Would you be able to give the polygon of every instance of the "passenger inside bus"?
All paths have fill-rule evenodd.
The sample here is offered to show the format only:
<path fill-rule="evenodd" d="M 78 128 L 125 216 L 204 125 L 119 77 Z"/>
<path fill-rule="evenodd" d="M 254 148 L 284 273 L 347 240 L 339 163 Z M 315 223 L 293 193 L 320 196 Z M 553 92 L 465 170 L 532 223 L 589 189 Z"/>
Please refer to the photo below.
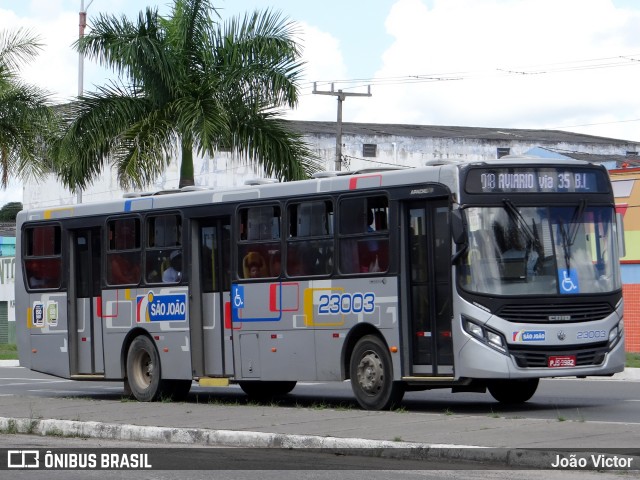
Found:
<path fill-rule="evenodd" d="M 359 249 L 360 271 L 364 273 L 369 272 L 378 272 L 387 270 L 388 260 L 388 240 L 380 238 L 360 242 Z M 372 210 L 368 208 L 367 213 L 367 233 L 387 230 L 386 213 L 382 211 L 376 212 L 374 228 L 374 214 Z"/>
<path fill-rule="evenodd" d="M 35 259 L 26 261 L 25 264 L 28 279 L 29 287 L 34 289 L 43 288 L 57 288 L 60 284 L 60 259 Z"/>
<path fill-rule="evenodd" d="M 113 221 L 109 225 L 109 246 L 110 250 L 116 250 L 118 253 L 109 253 L 108 274 L 108 283 L 114 285 L 137 284 L 140 280 L 140 253 L 137 249 L 139 248 L 139 235 L 136 221 L 131 219 Z M 129 251 L 119 251 L 117 250 L 131 250 Z"/>
<path fill-rule="evenodd" d="M 281 258 L 280 253 L 275 253 L 271 258 L 270 272 L 272 277 L 279 277 L 281 273 Z"/>
<path fill-rule="evenodd" d="M 114 285 L 127 284 L 135 284 L 139 282 L 140 278 L 140 266 L 130 258 L 136 254 L 122 253 L 120 254 L 110 254 L 110 276 L 109 283 Z"/>
<path fill-rule="evenodd" d="M 243 260 L 243 272 L 244 278 L 260 278 L 267 277 L 268 275 L 267 265 L 262 255 L 258 252 L 252 251 L 245 256 Z"/>
<path fill-rule="evenodd" d="M 164 283 L 178 283 L 181 279 L 182 259 L 180 250 L 175 250 L 171 252 L 169 259 L 169 266 L 164 271 L 162 277 Z"/>

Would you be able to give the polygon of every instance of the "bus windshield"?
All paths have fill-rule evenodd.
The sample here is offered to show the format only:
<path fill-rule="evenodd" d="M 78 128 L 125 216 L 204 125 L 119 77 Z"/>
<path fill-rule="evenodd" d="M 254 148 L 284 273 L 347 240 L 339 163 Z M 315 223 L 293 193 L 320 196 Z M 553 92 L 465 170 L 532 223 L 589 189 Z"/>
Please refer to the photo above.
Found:
<path fill-rule="evenodd" d="M 614 211 L 612 207 L 589 206 L 585 200 L 576 205 L 544 207 L 518 207 L 506 199 L 501 207 L 473 207 L 465 209 L 468 228 L 468 247 L 461 260 L 458 277 L 459 283 L 464 289 L 475 293 L 497 295 L 573 295 L 611 292 L 621 289 L 621 281 L 617 267 L 618 258 L 616 228 Z"/>

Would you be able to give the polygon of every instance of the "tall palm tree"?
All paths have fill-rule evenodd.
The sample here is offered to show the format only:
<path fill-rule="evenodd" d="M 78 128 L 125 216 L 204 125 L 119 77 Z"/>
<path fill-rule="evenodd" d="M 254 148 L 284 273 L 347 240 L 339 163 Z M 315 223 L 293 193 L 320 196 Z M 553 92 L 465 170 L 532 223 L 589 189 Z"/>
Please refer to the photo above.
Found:
<path fill-rule="evenodd" d="M 0 31 L 0 185 L 5 189 L 11 176 L 26 178 L 44 173 L 52 168 L 46 153 L 47 140 L 53 133 L 52 129 L 55 125 L 55 115 L 49 104 L 49 94 L 40 88 L 28 84 L 20 80 L 18 73 L 20 66 L 34 59 L 42 46 L 36 36 L 23 29 Z"/>
<path fill-rule="evenodd" d="M 298 133 L 289 132 L 281 118 L 281 108 L 295 106 L 298 99 L 297 87 L 302 65 L 297 44 L 293 39 L 292 24 L 271 11 L 257 12 L 221 25 L 212 18 L 218 14 L 208 0 L 175 0 L 171 16 L 161 17 L 156 9 L 148 8 L 140 13 L 136 23 L 127 19 L 101 15 L 92 26 L 92 31 L 77 43 L 78 51 L 114 70 L 121 79 L 80 98 L 65 109 L 67 129 L 55 148 L 62 180 L 69 188 L 84 188 L 111 161 L 116 167 L 122 188 L 141 187 L 149 184 L 163 172 L 171 159 L 179 153 L 181 159 L 179 187 L 194 185 L 193 152 L 213 154 L 218 148 L 230 149 L 243 158 L 261 165 L 266 174 L 285 180 L 304 178 L 317 169 L 317 161 Z"/>

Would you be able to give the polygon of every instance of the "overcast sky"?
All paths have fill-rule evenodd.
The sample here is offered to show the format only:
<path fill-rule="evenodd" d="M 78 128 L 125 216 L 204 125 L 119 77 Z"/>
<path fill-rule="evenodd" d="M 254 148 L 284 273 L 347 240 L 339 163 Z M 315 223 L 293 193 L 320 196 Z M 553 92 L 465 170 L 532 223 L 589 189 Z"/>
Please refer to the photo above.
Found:
<path fill-rule="evenodd" d="M 343 121 L 364 122 L 558 129 L 640 142 L 640 95 L 636 94 L 640 81 L 640 0 L 340 0 L 309 1 L 295 0 L 214 0 L 222 20 L 266 7 L 279 11 L 298 24 L 298 38 L 303 47 L 306 66 L 300 105 L 286 116 L 304 120 L 336 120 L 336 97 L 311 94 L 314 80 L 320 90 L 329 90 L 331 82 L 344 91 L 365 93 L 370 84 L 372 97 L 348 97 L 343 106 Z M 0 0 L 0 29 L 24 27 L 41 36 L 46 46 L 36 62 L 22 70 L 22 79 L 46 87 L 60 102 L 71 98 L 78 92 L 78 56 L 70 46 L 78 35 L 78 13 L 82 0 Z M 134 17 L 147 6 L 156 6 L 162 14 L 170 13 L 170 0 L 84 0 L 90 26 L 92 16 L 104 13 Z M 104 83 L 106 71 L 85 60 L 85 91 Z M 16 199 L 16 189 L 0 193 L 0 205 Z"/>

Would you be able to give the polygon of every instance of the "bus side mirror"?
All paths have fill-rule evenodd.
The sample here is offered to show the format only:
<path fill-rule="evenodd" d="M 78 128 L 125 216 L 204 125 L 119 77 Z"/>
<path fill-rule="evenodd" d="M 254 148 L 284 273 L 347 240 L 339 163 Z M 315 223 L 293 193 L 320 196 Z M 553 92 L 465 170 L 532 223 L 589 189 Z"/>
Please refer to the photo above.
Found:
<path fill-rule="evenodd" d="M 619 257 L 621 258 L 626 256 L 626 252 L 624 232 L 624 228 L 623 215 L 620 213 L 616 213 L 617 239 L 618 243 Z"/>
<path fill-rule="evenodd" d="M 451 210 L 451 229 L 453 240 L 457 245 L 466 244 L 466 231 L 464 219 L 462 212 L 459 208 Z"/>

